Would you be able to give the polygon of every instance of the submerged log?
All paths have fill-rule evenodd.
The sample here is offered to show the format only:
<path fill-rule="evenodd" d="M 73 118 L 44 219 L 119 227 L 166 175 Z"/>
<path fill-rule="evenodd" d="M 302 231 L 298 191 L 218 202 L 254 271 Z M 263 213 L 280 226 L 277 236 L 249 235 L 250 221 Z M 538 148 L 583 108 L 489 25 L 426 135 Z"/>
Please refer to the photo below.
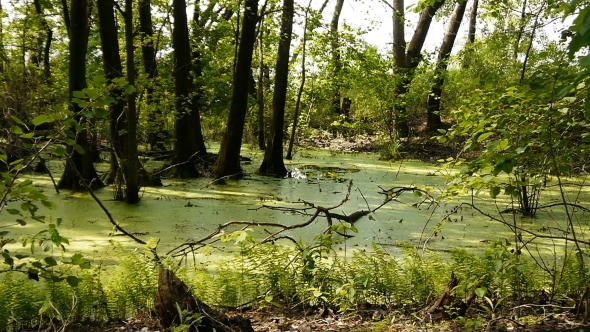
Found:
<path fill-rule="evenodd" d="M 222 312 L 213 309 L 192 295 L 191 289 L 171 271 L 160 266 L 158 288 L 155 301 L 155 312 L 159 319 L 161 327 L 165 329 L 182 324 L 188 324 L 187 317 L 193 314 L 199 314 L 201 318 L 199 325 L 195 324 L 190 327 L 190 331 L 209 332 L 217 331 L 218 332 L 224 331 L 245 332 L 254 332 L 250 321 L 240 316 L 230 317 Z M 180 314 L 179 309 L 187 314 Z"/>

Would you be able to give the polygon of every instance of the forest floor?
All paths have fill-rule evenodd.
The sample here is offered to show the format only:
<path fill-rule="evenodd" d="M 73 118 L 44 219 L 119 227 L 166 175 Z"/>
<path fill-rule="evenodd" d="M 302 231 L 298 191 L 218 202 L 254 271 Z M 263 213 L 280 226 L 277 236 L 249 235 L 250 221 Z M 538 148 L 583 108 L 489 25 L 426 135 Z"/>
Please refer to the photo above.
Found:
<path fill-rule="evenodd" d="M 403 314 L 393 314 L 378 310 L 367 310 L 350 314 L 339 314 L 329 310 L 320 310 L 305 312 L 287 312 L 277 309 L 269 309 L 248 311 L 239 314 L 250 319 L 254 330 L 258 332 L 275 332 L 294 331 L 308 332 L 319 331 L 342 332 L 348 331 L 353 332 L 371 331 L 378 332 L 390 332 L 433 331 L 444 332 L 467 331 L 493 331 L 497 332 L 512 331 L 548 332 L 553 331 L 590 332 L 590 326 L 569 313 L 558 313 L 540 310 L 537 314 L 517 318 L 503 317 L 487 317 L 473 318 L 469 320 L 444 320 L 434 323 L 426 323 L 415 315 Z M 155 315 L 143 314 L 124 321 L 120 321 L 97 325 L 74 324 L 66 330 L 70 331 L 101 332 L 151 332 L 162 331 Z"/>

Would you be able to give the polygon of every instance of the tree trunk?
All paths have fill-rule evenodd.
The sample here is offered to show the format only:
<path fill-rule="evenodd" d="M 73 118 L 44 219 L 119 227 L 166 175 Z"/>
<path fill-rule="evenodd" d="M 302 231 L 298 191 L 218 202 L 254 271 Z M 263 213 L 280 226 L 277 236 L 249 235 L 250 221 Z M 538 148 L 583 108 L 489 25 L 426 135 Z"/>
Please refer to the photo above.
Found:
<path fill-rule="evenodd" d="M 341 114 L 340 98 L 341 100 L 340 91 L 340 72 L 342 67 L 341 60 L 339 36 L 339 20 L 342 9 L 343 8 L 344 0 L 337 0 L 331 22 L 330 29 L 332 65 L 332 86 L 333 90 L 332 107 L 333 112 L 337 114 Z"/>
<path fill-rule="evenodd" d="M 75 91 L 80 91 L 86 87 L 86 53 L 87 51 L 85 42 L 87 29 L 86 12 L 87 4 L 87 0 L 73 1 L 71 9 L 71 24 L 69 50 L 69 100 L 72 100 Z M 90 153 L 81 153 L 71 145 L 68 145 L 67 150 L 68 158 L 64 172 L 58 184 L 58 189 L 71 189 L 76 190 L 85 189 L 81 182 L 82 181 L 86 182 L 93 189 L 105 186 L 99 179 L 93 164 Z M 83 129 L 77 133 L 75 138 L 76 144 L 80 146 L 84 151 L 89 151 L 89 144 L 87 138 L 87 131 Z M 85 121 L 81 114 L 82 108 L 76 103 L 72 103 L 70 107 L 76 122 L 83 125 Z M 77 173 L 80 173 L 83 179 L 79 179 Z"/>
<path fill-rule="evenodd" d="M 260 19 L 258 31 L 259 31 L 259 64 L 258 81 L 257 102 L 258 110 L 257 114 L 258 134 L 258 145 L 260 150 L 265 150 L 265 137 L 264 114 L 264 66 L 264 46 L 263 39 L 264 17 L 261 17 Z"/>
<path fill-rule="evenodd" d="M 515 41 L 514 50 L 514 59 L 517 60 L 520 46 L 520 42 L 526 26 L 526 21 L 525 23 L 526 16 L 527 0 L 524 0 L 523 3 L 521 11 L 521 15 L 519 23 L 519 30 L 517 34 L 517 37 Z"/>
<path fill-rule="evenodd" d="M 468 69 L 470 65 L 470 55 L 473 50 L 471 46 L 475 42 L 475 38 L 477 22 L 477 16 L 478 10 L 479 0 L 474 0 L 471 10 L 468 35 L 466 47 L 466 51 L 464 54 L 462 61 L 462 69 Z"/>
<path fill-rule="evenodd" d="M 130 204 L 135 204 L 139 202 L 139 164 L 138 155 L 137 132 L 137 119 L 136 100 L 137 94 L 134 88 L 134 92 L 128 94 L 127 103 L 127 109 L 126 126 L 128 138 L 127 143 L 127 149 L 125 157 L 125 170 L 126 176 L 125 201 Z M 136 74 L 134 58 L 134 50 L 133 11 L 133 0 L 125 0 L 125 29 L 126 51 L 127 77 L 128 84 L 135 86 L 135 78 Z"/>
<path fill-rule="evenodd" d="M 287 175 L 287 170 L 284 164 L 283 157 L 283 150 L 284 124 L 286 97 L 288 84 L 288 79 L 290 48 L 291 43 L 294 11 L 294 0 L 284 0 L 282 14 L 280 36 L 275 73 L 275 88 L 273 94 L 273 112 L 271 118 L 270 138 L 268 143 L 263 162 L 259 170 L 260 175 L 270 175 L 280 177 Z"/>
<path fill-rule="evenodd" d="M 70 17 L 68 5 L 68 1 L 66 0 L 61 0 L 62 10 L 64 21 L 65 26 L 68 34 L 68 37 L 71 38 L 70 32 L 70 28 L 71 24 L 70 21 Z"/>
<path fill-rule="evenodd" d="M 173 172 L 174 176 L 182 178 L 191 178 L 198 177 L 199 173 L 192 162 L 196 156 L 206 154 L 206 149 L 201 129 L 199 106 L 199 100 L 194 98 L 191 100 L 190 93 L 193 87 L 191 73 L 192 65 L 185 0 L 173 0 L 173 7 L 174 26 L 173 33 L 174 62 L 175 102 L 175 107 L 177 114 L 175 124 L 175 137 L 174 154 L 172 160 L 173 164 L 177 165 Z"/>
<path fill-rule="evenodd" d="M 309 25 L 309 16 L 311 8 L 312 0 L 310 0 L 305 13 L 305 19 L 303 36 L 302 45 L 302 54 L 301 77 L 301 82 L 298 91 L 293 121 L 292 129 L 287 152 L 286 159 L 291 160 L 293 156 L 293 146 L 296 135 L 300 112 L 301 104 L 301 99 L 305 84 L 306 80 L 306 65 L 305 67 L 306 57 L 307 53 L 306 52 L 307 38 L 308 28 L 312 31 L 316 24 Z M 321 14 L 327 5 L 328 1 L 329 0 L 325 0 L 318 12 L 317 15 L 321 15 Z"/>
<path fill-rule="evenodd" d="M 455 39 L 460 27 L 465 11 L 468 0 L 464 0 L 456 4 L 453 14 L 442 43 L 439 53 L 433 83 L 428 98 L 427 131 L 434 132 L 442 127 L 442 122 L 440 114 L 441 106 L 442 89 L 444 82 L 444 76 L 446 72 L 449 58 L 451 54 Z"/>
<path fill-rule="evenodd" d="M 418 66 L 421 59 L 421 51 L 430 26 L 433 18 L 436 13 L 444 4 L 445 0 L 437 0 L 430 6 L 423 9 L 412 38 L 406 49 L 406 44 L 404 36 L 404 0 L 394 0 L 393 27 L 394 31 L 393 35 L 394 39 L 393 44 L 396 65 L 394 73 L 397 77 L 397 83 L 394 92 L 394 115 L 396 132 L 399 137 L 408 137 L 410 131 L 407 111 L 406 106 L 405 97 L 409 90 L 409 85 L 412 81 L 414 74 L 414 69 Z"/>
<path fill-rule="evenodd" d="M 140 30 L 142 41 L 142 55 L 145 73 L 147 74 L 148 83 L 146 91 L 148 109 L 146 113 L 148 119 L 147 134 L 148 143 L 151 151 L 161 151 L 166 149 L 164 139 L 166 135 L 163 129 L 164 125 L 161 109 L 154 97 L 154 85 L 158 76 L 158 70 L 156 56 L 156 51 L 154 47 L 154 36 L 151 9 L 151 0 L 140 0 L 138 5 L 139 11 Z"/>
<path fill-rule="evenodd" d="M 154 304 L 154 310 L 159 320 L 161 326 L 166 330 L 172 330 L 171 327 L 180 325 L 183 321 L 182 314 L 178 312 L 179 307 L 185 314 L 187 318 L 189 314 L 199 314 L 202 318 L 198 327 L 193 325 L 187 331 L 211 332 L 215 331 L 222 332 L 254 332 L 250 321 L 238 315 L 234 317 L 229 317 L 223 313 L 210 308 L 209 306 L 193 296 L 191 289 L 171 271 L 160 266 L 159 273 L 158 287 Z"/>
<path fill-rule="evenodd" d="M 473 3 L 470 15 L 470 20 L 468 36 L 468 44 L 472 44 L 475 42 L 475 38 L 477 21 L 477 16 L 479 0 L 474 0 Z"/>
<path fill-rule="evenodd" d="M 121 187 L 123 180 L 120 162 L 126 154 L 128 134 L 125 130 L 126 128 L 126 115 L 124 111 L 125 103 L 121 98 L 116 98 L 123 95 L 123 91 L 122 87 L 117 87 L 110 92 L 116 99 L 110 106 L 109 112 L 110 134 L 110 138 L 112 147 L 110 169 L 103 180 L 108 184 L 117 183 L 115 199 L 120 200 L 124 199 Z M 118 29 L 115 21 L 114 6 L 114 0 L 101 0 L 97 2 L 99 26 L 104 72 L 109 84 L 115 79 L 124 77 L 122 68 L 118 38 Z"/>
<path fill-rule="evenodd" d="M 46 38 L 43 50 L 43 67 L 45 79 L 49 84 L 51 80 L 50 57 L 50 50 L 52 41 L 53 33 L 52 29 L 49 26 L 44 16 L 44 12 L 40 2 L 40 0 L 34 0 L 34 5 L 36 13 L 39 17 L 42 26 L 46 33 Z"/>
<path fill-rule="evenodd" d="M 226 131 L 222 140 L 217 161 L 215 166 L 214 175 L 218 179 L 228 176 L 237 176 L 242 174 L 239 161 L 241 145 L 248 102 L 248 91 L 247 87 L 250 79 L 253 50 L 256 37 L 256 25 L 258 18 L 258 0 L 245 0 L 245 10 L 235 73 L 233 81 L 233 87 L 232 98 Z"/>

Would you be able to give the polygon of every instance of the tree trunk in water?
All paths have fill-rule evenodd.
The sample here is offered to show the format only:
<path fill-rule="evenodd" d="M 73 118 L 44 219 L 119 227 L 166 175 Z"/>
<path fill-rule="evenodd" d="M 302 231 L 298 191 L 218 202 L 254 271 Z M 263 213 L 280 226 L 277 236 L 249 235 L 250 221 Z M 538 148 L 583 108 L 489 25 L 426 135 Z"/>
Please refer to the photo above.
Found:
<path fill-rule="evenodd" d="M 166 136 L 163 130 L 164 126 L 162 119 L 161 109 L 158 104 L 154 99 L 154 85 L 158 76 L 158 70 L 156 56 L 156 51 L 154 48 L 154 37 L 151 10 L 151 0 L 140 0 L 139 5 L 139 12 L 140 30 L 142 41 L 142 54 L 144 69 L 149 82 L 146 90 L 148 110 L 147 109 L 148 125 L 147 129 L 148 141 L 151 151 L 161 151 L 166 149 L 164 139 Z"/>
<path fill-rule="evenodd" d="M 111 104 L 109 112 L 110 134 L 110 138 L 112 147 L 110 169 L 103 180 L 108 184 L 117 183 L 115 199 L 119 200 L 123 200 L 124 198 L 121 186 L 124 180 L 122 175 L 121 164 L 122 159 L 126 154 L 128 134 L 126 132 L 126 115 L 124 111 L 125 103 L 121 98 L 117 99 L 116 97 L 124 96 L 122 87 L 117 87 L 110 92 L 115 97 L 116 101 Z M 104 72 L 109 84 L 115 79 L 124 77 L 122 68 L 118 38 L 118 29 L 115 21 L 114 6 L 114 0 L 102 0 L 97 2 L 99 26 Z"/>
<path fill-rule="evenodd" d="M 271 119 L 270 137 L 262 165 L 259 170 L 259 174 L 264 175 L 270 175 L 280 177 L 287 175 L 287 170 L 284 164 L 283 157 L 283 150 L 284 124 L 286 97 L 288 82 L 289 61 L 294 11 L 294 0 L 284 0 L 283 5 L 280 36 L 277 60 L 275 71 L 275 88 L 273 94 L 273 111 Z"/>
<path fill-rule="evenodd" d="M 189 91 L 192 95 L 191 104 L 191 117 L 194 128 L 194 144 L 198 147 L 199 155 L 203 155 L 207 153 L 202 132 L 202 128 L 200 116 L 201 111 L 203 90 L 204 89 L 202 80 L 203 68 L 202 52 L 201 51 L 203 41 L 202 30 L 194 28 L 193 31 L 193 38 L 196 44 L 192 46 L 193 50 L 191 54 L 192 59 L 194 76 L 189 82 Z M 199 16 L 200 12 L 198 6 L 199 2 L 197 0 L 194 11 L 194 22 L 199 25 Z M 190 53 L 191 48 L 190 40 L 188 45 Z"/>
<path fill-rule="evenodd" d="M 125 170 L 126 176 L 125 201 L 130 204 L 135 204 L 139 202 L 139 166 L 137 136 L 137 120 L 136 101 L 137 93 L 134 91 L 128 95 L 126 128 L 128 137 L 127 144 L 127 152 L 125 156 Z M 125 0 L 125 30 L 126 50 L 127 78 L 128 84 L 135 86 L 135 78 L 136 74 L 134 58 L 134 43 L 133 20 L 133 0 Z"/>
<path fill-rule="evenodd" d="M 174 154 L 172 160 L 173 164 L 177 165 L 173 172 L 174 176 L 182 178 L 191 178 L 198 177 L 199 173 L 195 167 L 193 161 L 196 156 L 206 154 L 206 150 L 201 130 L 200 116 L 198 99 L 191 99 L 190 93 L 193 87 L 191 73 L 192 65 L 185 0 L 174 0 L 173 5 L 174 28 L 173 33 L 174 63 L 175 95 L 176 100 L 175 105 L 177 114 L 175 124 L 175 137 Z"/>
<path fill-rule="evenodd" d="M 257 101 L 258 109 L 257 115 L 258 131 L 258 145 L 260 150 L 265 150 L 265 137 L 264 114 L 264 55 L 263 48 L 264 50 L 263 37 L 263 25 L 265 19 L 261 18 L 259 28 L 259 56 L 260 64 L 259 62 L 258 85 Z"/>
<path fill-rule="evenodd" d="M 414 33 L 410 42 L 406 49 L 406 44 L 404 36 L 404 0 L 395 0 L 393 6 L 394 10 L 393 17 L 393 40 L 394 56 L 396 64 L 394 74 L 398 76 L 398 81 L 394 90 L 394 115 L 396 132 L 399 137 L 408 137 L 410 131 L 407 111 L 406 107 L 405 96 L 409 90 L 409 84 L 413 81 L 414 69 L 418 66 L 421 59 L 421 51 L 433 18 L 436 13 L 444 4 L 445 0 L 437 0 L 432 5 L 425 8 L 422 11 Z"/>
<path fill-rule="evenodd" d="M 438 55 L 437 63 L 435 71 L 434 81 L 428 97 L 427 131 L 434 132 L 442 127 L 442 122 L 440 114 L 441 106 L 442 89 L 444 82 L 444 77 L 457 33 L 458 33 L 465 11 L 467 3 L 467 0 L 465 0 L 458 3 L 455 8 Z"/>
<path fill-rule="evenodd" d="M 239 47 L 235 74 L 233 81 L 233 91 L 232 98 L 226 131 L 222 140 L 217 161 L 215 166 L 214 175 L 218 179 L 228 176 L 236 176 L 241 175 L 240 160 L 240 151 L 248 102 L 248 86 L 250 78 L 253 50 L 256 37 L 256 25 L 258 18 L 258 0 L 245 0 L 245 10 Z"/>
<path fill-rule="evenodd" d="M 332 64 L 333 68 L 332 77 L 333 94 L 332 101 L 332 109 L 334 113 L 341 114 L 340 99 L 340 73 L 342 65 L 341 62 L 339 35 L 339 18 L 344 4 L 344 0 L 337 0 L 330 27 L 331 48 Z"/>
<path fill-rule="evenodd" d="M 71 24 L 69 50 L 69 100 L 73 100 L 73 95 L 75 91 L 80 91 L 86 87 L 86 50 L 85 36 L 87 29 L 86 14 L 87 0 L 79 0 L 73 1 L 71 11 Z M 58 184 L 58 189 L 69 189 L 78 190 L 86 188 L 81 184 L 81 180 L 85 182 L 93 189 L 105 186 L 99 179 L 93 164 L 90 153 L 81 153 L 71 145 L 68 145 L 67 150 L 68 158 L 64 172 Z M 75 137 L 76 144 L 80 146 L 84 151 L 89 152 L 89 146 L 86 129 L 82 129 Z M 75 119 L 77 123 L 84 124 L 85 120 L 80 114 L 82 110 L 80 106 L 76 103 L 72 103 L 70 107 Z M 82 179 L 78 178 L 77 172 L 81 173 Z"/>

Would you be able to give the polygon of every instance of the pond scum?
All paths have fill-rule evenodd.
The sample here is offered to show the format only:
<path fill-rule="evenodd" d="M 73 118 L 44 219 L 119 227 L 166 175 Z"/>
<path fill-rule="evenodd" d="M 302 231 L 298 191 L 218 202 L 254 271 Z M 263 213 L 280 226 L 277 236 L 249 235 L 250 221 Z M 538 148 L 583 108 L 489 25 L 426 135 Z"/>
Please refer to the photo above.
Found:
<path fill-rule="evenodd" d="M 510 317 L 522 326 L 526 325 L 526 314 L 519 304 L 542 305 L 550 302 L 573 308 L 575 303 L 571 294 L 581 294 L 583 282 L 578 278 L 580 267 L 574 255 L 565 255 L 563 259 L 556 259 L 541 266 L 531 260 L 512 253 L 503 241 L 493 241 L 482 254 L 474 254 L 458 248 L 452 250 L 450 258 L 444 260 L 436 253 L 428 252 L 424 255 L 410 245 L 404 246 L 402 255 L 394 257 L 375 244 L 371 251 L 351 250 L 345 257 L 334 248 L 334 241 L 328 236 L 318 236 L 310 243 L 288 247 L 275 244 L 260 244 L 248 236 L 230 244 L 236 248 L 234 254 L 221 258 L 211 255 L 180 268 L 175 268 L 177 274 L 192 288 L 194 295 L 210 305 L 241 310 L 270 307 L 281 309 L 329 308 L 344 314 L 360 312 L 368 308 L 377 308 L 388 313 L 416 313 L 431 305 L 444 290 L 451 275 L 455 275 L 460 281 L 453 291 L 456 302 L 468 298 L 470 293 L 475 293 L 477 297 L 464 317 L 454 317 L 451 303 L 446 307 L 452 309 L 445 317 L 460 318 L 464 328 L 478 330 L 483 322 L 482 315 L 492 317 Z M 81 281 L 77 287 L 49 280 L 33 281 L 21 273 L 11 272 L 0 274 L 0 331 L 16 331 L 29 328 L 66 327 L 75 323 L 103 323 L 127 318 L 152 311 L 158 280 L 157 266 L 148 250 L 125 248 L 121 245 L 113 243 L 117 266 L 104 266 L 96 262 L 89 268 L 76 272 Z M 178 265 L 171 260 L 164 259 L 173 268 Z M 217 267 L 214 272 L 210 267 L 214 261 Z M 67 269 L 64 264 L 55 268 Z"/>

